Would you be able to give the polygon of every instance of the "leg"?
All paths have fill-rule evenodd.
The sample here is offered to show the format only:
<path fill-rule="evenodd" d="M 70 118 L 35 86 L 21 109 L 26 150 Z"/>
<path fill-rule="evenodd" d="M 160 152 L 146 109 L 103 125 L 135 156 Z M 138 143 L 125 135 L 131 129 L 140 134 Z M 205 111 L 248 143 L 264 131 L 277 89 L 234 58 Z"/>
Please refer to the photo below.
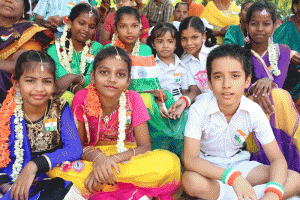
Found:
<path fill-rule="evenodd" d="M 252 186 L 263 184 L 265 184 L 270 181 L 270 166 L 266 165 L 262 165 L 258 166 L 249 172 L 246 178 Z M 300 194 L 300 176 L 297 172 L 290 170 L 288 170 L 287 180 L 285 184 L 284 185 L 285 192 L 284 197 L 284 199 L 287 199 L 296 195 Z"/>
<path fill-rule="evenodd" d="M 190 196 L 205 199 L 210 199 L 217 200 L 220 194 L 220 186 L 218 182 L 217 181 L 208 179 L 195 172 L 189 171 L 185 171 L 182 178 L 182 185 L 186 193 Z"/>

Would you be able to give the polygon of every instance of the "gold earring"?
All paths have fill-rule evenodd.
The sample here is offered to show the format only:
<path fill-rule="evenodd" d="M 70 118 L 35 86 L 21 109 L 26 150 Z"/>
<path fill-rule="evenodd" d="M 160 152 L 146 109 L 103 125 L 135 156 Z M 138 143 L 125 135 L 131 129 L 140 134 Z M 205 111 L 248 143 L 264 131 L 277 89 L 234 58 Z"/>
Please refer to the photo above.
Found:
<path fill-rule="evenodd" d="M 25 14 L 23 10 L 23 15 L 22 16 L 24 20 L 25 18 Z"/>

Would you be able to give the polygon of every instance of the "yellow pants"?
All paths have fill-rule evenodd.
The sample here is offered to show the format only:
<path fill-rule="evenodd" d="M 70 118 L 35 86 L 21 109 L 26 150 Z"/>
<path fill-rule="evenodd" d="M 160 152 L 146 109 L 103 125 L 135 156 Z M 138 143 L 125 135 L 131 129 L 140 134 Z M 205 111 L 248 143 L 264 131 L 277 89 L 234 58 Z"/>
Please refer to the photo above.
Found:
<path fill-rule="evenodd" d="M 113 170 L 118 182 L 131 183 L 139 187 L 148 187 L 152 188 L 159 187 L 174 181 L 180 182 L 181 170 L 180 161 L 178 157 L 174 154 L 168 151 L 164 150 L 153 150 L 136 156 L 131 158 L 129 162 L 123 164 L 119 163 L 120 174 L 117 174 L 115 170 Z M 50 178 L 59 177 L 63 178 L 64 180 L 71 181 L 84 193 L 88 192 L 87 191 L 84 184 L 86 179 L 93 169 L 93 163 L 88 161 L 84 161 L 85 166 L 82 172 L 75 172 L 72 167 L 69 172 L 65 172 L 61 171 L 59 167 L 55 167 L 49 172 L 47 174 Z M 117 153 L 117 149 L 116 145 L 108 145 L 106 146 L 100 146 L 94 147 L 101 149 L 107 156 L 112 155 Z M 126 148 L 131 147 L 133 147 L 125 145 Z"/>

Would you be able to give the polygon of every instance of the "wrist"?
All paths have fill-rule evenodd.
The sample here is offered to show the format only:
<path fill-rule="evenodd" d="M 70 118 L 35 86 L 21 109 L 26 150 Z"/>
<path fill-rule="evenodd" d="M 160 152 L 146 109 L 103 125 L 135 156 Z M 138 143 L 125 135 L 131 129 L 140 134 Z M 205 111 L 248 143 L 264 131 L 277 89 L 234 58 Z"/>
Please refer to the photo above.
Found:
<path fill-rule="evenodd" d="M 38 170 L 38 168 L 35 162 L 34 161 L 30 161 L 30 163 L 29 161 L 27 165 L 26 165 L 32 172 L 36 174 Z"/>
<path fill-rule="evenodd" d="M 270 192 L 266 192 L 265 195 L 267 197 L 270 199 L 275 200 L 280 200 L 280 198 L 276 193 Z"/>

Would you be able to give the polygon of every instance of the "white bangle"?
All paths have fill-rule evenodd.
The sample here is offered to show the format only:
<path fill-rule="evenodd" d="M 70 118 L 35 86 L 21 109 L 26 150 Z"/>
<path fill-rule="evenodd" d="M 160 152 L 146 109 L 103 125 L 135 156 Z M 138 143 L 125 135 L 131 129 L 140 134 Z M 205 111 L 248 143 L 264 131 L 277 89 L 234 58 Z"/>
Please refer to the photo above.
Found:
<path fill-rule="evenodd" d="M 189 107 L 191 105 L 191 101 L 190 97 L 189 97 L 185 95 L 185 96 L 189 102 Z"/>

